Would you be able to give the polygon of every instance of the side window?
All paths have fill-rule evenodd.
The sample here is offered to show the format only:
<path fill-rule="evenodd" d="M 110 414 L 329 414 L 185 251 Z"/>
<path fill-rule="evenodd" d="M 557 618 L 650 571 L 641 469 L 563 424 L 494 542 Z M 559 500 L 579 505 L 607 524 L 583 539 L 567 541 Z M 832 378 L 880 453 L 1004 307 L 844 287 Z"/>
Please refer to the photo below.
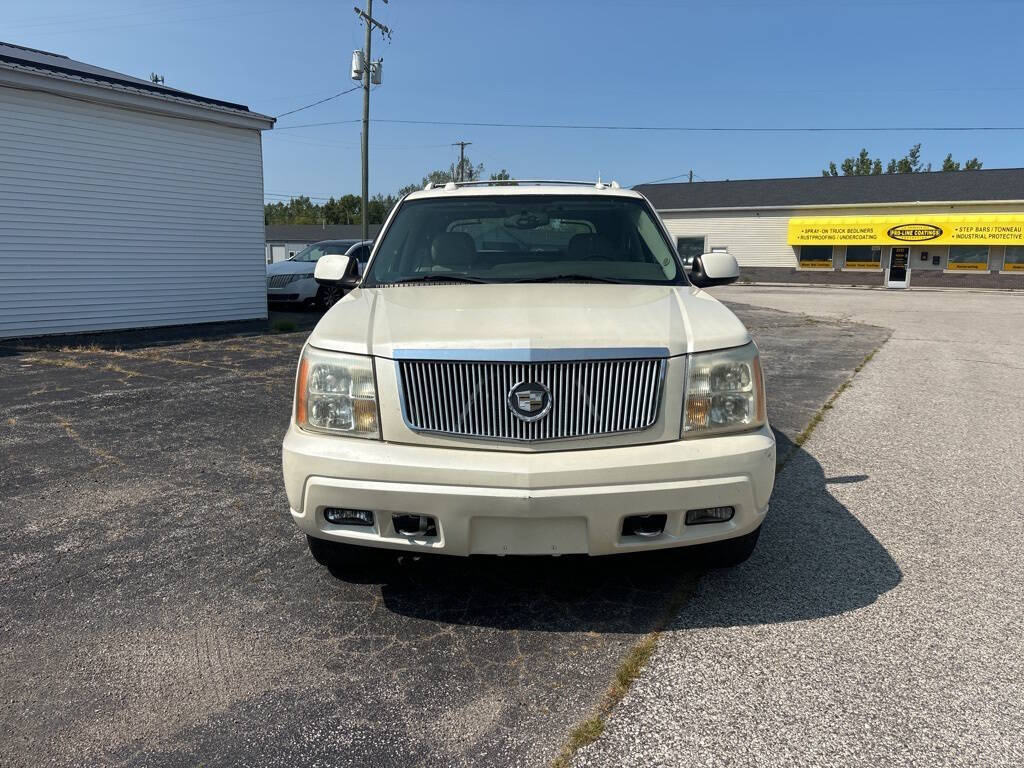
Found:
<path fill-rule="evenodd" d="M 370 248 L 366 246 L 361 246 L 354 255 L 357 262 L 359 275 L 364 274 L 370 254 Z"/>
<path fill-rule="evenodd" d="M 703 236 L 695 237 L 677 237 L 677 251 L 680 258 L 685 269 L 689 269 L 692 265 L 694 258 L 703 254 L 705 246 L 705 239 Z"/>

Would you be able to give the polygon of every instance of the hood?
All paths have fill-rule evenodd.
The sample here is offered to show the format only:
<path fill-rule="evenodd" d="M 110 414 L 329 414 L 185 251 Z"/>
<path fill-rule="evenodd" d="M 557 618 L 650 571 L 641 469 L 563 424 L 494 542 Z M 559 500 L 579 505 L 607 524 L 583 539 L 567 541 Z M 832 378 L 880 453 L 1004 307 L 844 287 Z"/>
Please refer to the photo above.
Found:
<path fill-rule="evenodd" d="M 353 290 L 321 319 L 309 339 L 311 345 L 324 349 L 393 358 L 397 350 L 501 350 L 506 349 L 525 350 L 605 348 L 656 348 L 674 355 L 742 345 L 751 340 L 746 329 L 731 311 L 705 292 L 690 286 L 665 286 L 555 283 L 547 284 L 482 284 L 401 286 Z"/>
<path fill-rule="evenodd" d="M 267 264 L 267 278 L 275 275 L 309 273 L 311 276 L 315 268 L 315 262 L 297 262 L 288 260 Z"/>

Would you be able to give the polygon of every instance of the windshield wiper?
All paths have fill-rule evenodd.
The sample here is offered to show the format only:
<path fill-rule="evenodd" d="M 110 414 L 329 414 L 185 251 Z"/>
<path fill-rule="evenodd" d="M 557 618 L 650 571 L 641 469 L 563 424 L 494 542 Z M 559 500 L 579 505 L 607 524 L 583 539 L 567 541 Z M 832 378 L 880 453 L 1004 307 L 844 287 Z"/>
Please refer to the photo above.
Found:
<path fill-rule="evenodd" d="M 518 283 L 539 283 L 565 281 L 592 282 L 620 284 L 624 282 L 616 279 L 584 274 L 571 273 L 567 274 L 560 274 L 549 276 L 533 278 L 524 278 L 511 281 Z"/>
<path fill-rule="evenodd" d="M 399 279 L 388 283 L 379 283 L 379 285 L 397 285 L 413 283 L 430 282 L 448 282 L 471 283 L 485 283 L 489 281 L 470 276 L 454 274 L 450 275 L 446 274 L 429 274 L 427 275 L 417 276 Z"/>

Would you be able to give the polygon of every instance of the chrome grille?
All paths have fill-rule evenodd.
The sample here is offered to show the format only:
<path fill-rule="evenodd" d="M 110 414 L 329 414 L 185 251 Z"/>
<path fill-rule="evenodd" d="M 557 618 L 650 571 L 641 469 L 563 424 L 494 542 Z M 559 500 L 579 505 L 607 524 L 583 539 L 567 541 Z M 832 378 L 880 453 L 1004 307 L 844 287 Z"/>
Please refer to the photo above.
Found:
<path fill-rule="evenodd" d="M 291 283 L 292 275 L 288 274 L 283 275 L 277 275 L 267 278 L 267 284 L 268 288 L 281 288 Z"/>
<path fill-rule="evenodd" d="M 404 417 L 410 429 L 444 434 L 502 440 L 533 441 L 585 437 L 643 430 L 653 425 L 657 418 L 664 367 L 664 359 L 623 359 L 528 363 L 477 361 L 404 360 L 398 362 Z M 552 406 L 549 413 L 538 421 L 525 422 L 514 416 L 507 404 L 507 398 L 514 387 L 523 382 L 535 382 L 543 385 L 550 391 Z"/>

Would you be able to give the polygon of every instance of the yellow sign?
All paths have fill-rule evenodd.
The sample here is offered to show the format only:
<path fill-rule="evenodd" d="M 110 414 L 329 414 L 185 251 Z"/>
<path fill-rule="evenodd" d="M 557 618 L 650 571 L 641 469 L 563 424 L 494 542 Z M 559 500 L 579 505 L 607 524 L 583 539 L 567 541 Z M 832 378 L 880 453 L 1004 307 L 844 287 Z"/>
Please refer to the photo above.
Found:
<path fill-rule="evenodd" d="M 817 245 L 840 244 L 887 245 L 909 243 L 945 245 L 954 244 L 1009 244 L 1024 245 L 1024 213 L 994 214 L 909 214 L 898 216 L 793 217 L 788 221 L 788 243 L 792 245 Z"/>
<path fill-rule="evenodd" d="M 799 267 L 803 269 L 814 268 L 832 269 L 833 265 L 831 261 L 823 260 L 801 260 L 799 263 Z"/>
<path fill-rule="evenodd" d="M 880 269 L 880 262 L 876 261 L 867 261 L 869 262 L 857 261 L 851 262 L 847 261 L 845 266 L 849 269 L 869 269 L 876 270 Z"/>
<path fill-rule="evenodd" d="M 957 271 L 988 271 L 988 267 L 987 263 L 966 263 L 950 262 L 946 265 L 948 270 Z"/>
<path fill-rule="evenodd" d="M 1005 263 L 1003 267 L 1003 271 L 1024 271 L 1024 263 Z"/>

